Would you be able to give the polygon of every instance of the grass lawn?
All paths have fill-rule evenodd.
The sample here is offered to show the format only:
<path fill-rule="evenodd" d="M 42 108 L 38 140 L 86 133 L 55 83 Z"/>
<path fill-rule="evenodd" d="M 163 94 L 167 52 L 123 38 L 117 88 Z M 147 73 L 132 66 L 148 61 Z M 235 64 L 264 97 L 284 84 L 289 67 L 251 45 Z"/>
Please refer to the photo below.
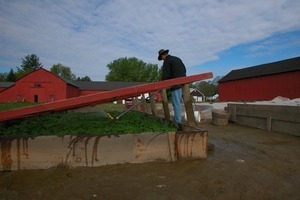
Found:
<path fill-rule="evenodd" d="M 0 103 L 0 112 L 3 111 L 14 109 L 21 108 L 21 107 L 25 107 L 35 105 L 39 104 L 38 103 L 28 102 L 14 102 L 10 103 Z"/>

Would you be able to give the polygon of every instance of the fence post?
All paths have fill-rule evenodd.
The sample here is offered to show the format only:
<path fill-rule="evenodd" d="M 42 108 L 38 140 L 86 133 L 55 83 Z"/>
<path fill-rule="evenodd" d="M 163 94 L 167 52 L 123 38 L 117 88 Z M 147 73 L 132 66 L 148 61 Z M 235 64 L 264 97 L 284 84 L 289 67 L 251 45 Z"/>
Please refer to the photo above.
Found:
<path fill-rule="evenodd" d="M 143 111 L 147 113 L 148 113 L 147 103 L 146 102 L 145 96 L 146 95 L 142 94 L 142 98 L 141 101 L 142 99 L 142 103 Z"/>
<path fill-rule="evenodd" d="M 157 116 L 156 107 L 155 106 L 155 102 L 154 95 L 150 94 L 149 93 L 150 101 L 150 102 L 152 113 L 154 116 Z"/>
<path fill-rule="evenodd" d="M 196 125 L 196 123 L 194 113 L 192 102 L 191 96 L 190 93 L 189 84 L 184 84 L 183 88 L 182 86 L 183 99 L 185 107 L 186 114 L 187 118 L 187 122 L 189 126 L 191 126 L 195 127 Z"/>
<path fill-rule="evenodd" d="M 168 100 L 167 96 L 166 89 L 163 89 L 161 92 L 162 98 L 162 102 L 164 113 L 165 119 L 168 121 L 170 121 L 170 113 Z"/>

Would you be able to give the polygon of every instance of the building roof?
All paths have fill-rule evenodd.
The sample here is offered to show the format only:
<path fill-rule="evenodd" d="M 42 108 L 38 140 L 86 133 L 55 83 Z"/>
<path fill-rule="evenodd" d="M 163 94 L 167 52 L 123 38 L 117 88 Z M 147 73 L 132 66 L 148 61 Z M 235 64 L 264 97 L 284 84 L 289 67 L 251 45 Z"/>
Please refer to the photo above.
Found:
<path fill-rule="evenodd" d="M 280 61 L 264 64 L 246 68 L 235 70 L 230 71 L 228 74 L 218 81 L 219 83 L 224 82 L 242 79 L 255 77 L 283 73 L 287 72 L 298 71 L 300 70 L 300 57 L 294 57 L 296 58 L 292 58 Z"/>
<path fill-rule="evenodd" d="M 0 82 L 0 88 L 6 88 L 10 87 L 16 83 L 12 82 Z"/>
<path fill-rule="evenodd" d="M 80 90 L 102 90 L 107 91 L 124 88 L 127 87 L 135 86 L 143 84 L 145 84 L 145 82 L 109 82 L 95 81 L 89 82 L 91 81 L 73 81 L 72 83 L 77 86 Z"/>
<path fill-rule="evenodd" d="M 190 88 L 190 94 L 193 96 L 206 96 L 204 94 L 197 89 L 195 88 Z"/>

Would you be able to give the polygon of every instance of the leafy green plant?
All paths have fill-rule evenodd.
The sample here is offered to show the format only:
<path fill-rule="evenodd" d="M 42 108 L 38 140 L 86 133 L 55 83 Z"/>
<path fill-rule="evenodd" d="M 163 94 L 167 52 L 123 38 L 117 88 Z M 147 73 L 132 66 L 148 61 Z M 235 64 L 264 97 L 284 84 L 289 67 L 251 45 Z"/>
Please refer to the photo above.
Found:
<path fill-rule="evenodd" d="M 131 133 L 154 132 L 163 132 L 174 131 L 176 130 L 174 126 L 168 123 L 162 123 L 156 118 L 147 116 L 145 113 L 131 111 L 127 113 L 117 120 L 118 119 L 110 119 L 103 114 L 103 112 L 96 112 L 80 113 L 76 112 L 58 113 L 36 117 L 24 120 L 20 123 L 7 127 L 0 127 L 0 135 L 4 136 L 11 135 L 24 135 L 28 136 L 49 135 L 63 135 L 70 134 L 74 135 L 83 134 L 126 134 Z M 121 114 L 119 111 L 113 111 L 109 113 L 115 117 Z"/>

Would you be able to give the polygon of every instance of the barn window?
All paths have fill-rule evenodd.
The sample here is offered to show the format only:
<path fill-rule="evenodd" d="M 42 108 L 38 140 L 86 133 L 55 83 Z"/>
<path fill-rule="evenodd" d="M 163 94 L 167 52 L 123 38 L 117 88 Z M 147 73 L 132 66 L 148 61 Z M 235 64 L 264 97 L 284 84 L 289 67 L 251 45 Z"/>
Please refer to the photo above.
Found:
<path fill-rule="evenodd" d="M 38 88 L 42 86 L 41 85 L 40 83 L 34 83 L 34 87 Z"/>

